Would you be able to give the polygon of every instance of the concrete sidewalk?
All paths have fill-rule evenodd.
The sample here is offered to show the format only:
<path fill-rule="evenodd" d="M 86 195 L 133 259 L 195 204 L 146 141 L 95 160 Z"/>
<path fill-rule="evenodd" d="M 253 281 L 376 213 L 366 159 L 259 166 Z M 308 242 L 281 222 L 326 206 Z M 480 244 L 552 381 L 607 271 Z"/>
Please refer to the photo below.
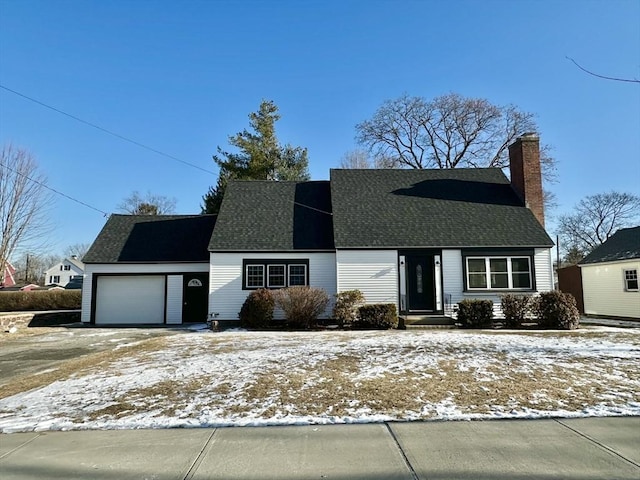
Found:
<path fill-rule="evenodd" d="M 522 480 L 527 479 L 640 479 L 640 417 L 616 417 L 549 420 L 504 420 L 465 422 L 426 422 L 350 425 L 201 429 L 49 432 L 0 435 L 0 476 L 3 480 L 26 479 L 223 479 L 227 480 L 274 479 L 282 480 L 305 479 L 409 480 L 430 479 Z"/>

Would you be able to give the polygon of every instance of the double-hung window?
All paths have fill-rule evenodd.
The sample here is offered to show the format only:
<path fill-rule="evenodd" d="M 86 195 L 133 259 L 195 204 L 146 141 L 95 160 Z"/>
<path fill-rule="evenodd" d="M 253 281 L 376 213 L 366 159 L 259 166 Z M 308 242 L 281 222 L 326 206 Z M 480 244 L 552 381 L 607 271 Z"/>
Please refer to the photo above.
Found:
<path fill-rule="evenodd" d="M 291 259 L 279 260 L 245 259 L 243 262 L 243 289 L 249 289 L 268 288 L 272 289 L 283 288 L 293 286 L 307 286 L 309 283 L 309 264 L 308 259 Z"/>
<path fill-rule="evenodd" d="M 637 269 L 625 269 L 624 272 L 625 287 L 625 291 L 639 291 L 638 274 Z"/>
<path fill-rule="evenodd" d="M 527 256 L 466 256 L 466 285 L 468 290 L 529 290 L 533 288 L 533 275 L 531 265 L 531 258 Z"/>

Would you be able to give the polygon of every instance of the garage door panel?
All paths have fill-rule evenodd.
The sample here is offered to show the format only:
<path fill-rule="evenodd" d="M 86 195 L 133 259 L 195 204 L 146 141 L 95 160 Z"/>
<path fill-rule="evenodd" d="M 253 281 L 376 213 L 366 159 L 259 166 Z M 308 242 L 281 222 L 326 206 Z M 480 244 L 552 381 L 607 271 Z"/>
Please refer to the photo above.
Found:
<path fill-rule="evenodd" d="M 165 276 L 152 275 L 144 276 L 106 276 L 98 277 L 97 282 L 95 324 L 164 324 L 165 308 Z"/>

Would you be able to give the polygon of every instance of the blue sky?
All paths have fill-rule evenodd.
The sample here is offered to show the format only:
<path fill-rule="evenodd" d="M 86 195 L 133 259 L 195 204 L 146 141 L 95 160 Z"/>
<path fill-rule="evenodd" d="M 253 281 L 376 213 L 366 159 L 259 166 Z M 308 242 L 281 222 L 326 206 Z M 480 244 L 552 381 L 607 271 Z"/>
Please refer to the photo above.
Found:
<path fill-rule="evenodd" d="M 217 169 L 211 158 L 218 146 L 227 147 L 227 137 L 248 126 L 248 114 L 257 109 L 262 98 L 274 100 L 281 112 L 276 132 L 282 142 L 308 147 L 312 179 L 326 179 L 345 153 L 356 148 L 354 125 L 370 117 L 383 101 L 407 94 L 430 98 L 451 92 L 487 99 L 496 104 L 514 104 L 536 114 L 542 141 L 551 145 L 558 162 L 559 183 L 551 186 L 560 204 L 553 214 L 568 212 L 583 196 L 615 189 L 640 195 L 640 85 L 597 79 L 580 71 L 564 57 L 570 56 L 590 70 L 607 75 L 640 79 L 640 0 L 576 1 L 383 1 L 379 0 L 307 1 L 128 1 L 0 0 L 0 84 L 30 97 L 214 173 L 194 169 L 118 139 L 0 89 L 0 142 L 30 149 L 52 187 L 106 212 L 115 212 L 118 204 L 134 190 L 177 198 L 177 213 L 199 213 L 203 195 L 216 180 Z M 54 230 L 48 242 L 48 253 L 60 252 L 71 243 L 92 242 L 106 220 L 100 213 L 57 196 L 49 206 Z M 554 236 L 555 225 L 552 218 L 547 229 Z"/>

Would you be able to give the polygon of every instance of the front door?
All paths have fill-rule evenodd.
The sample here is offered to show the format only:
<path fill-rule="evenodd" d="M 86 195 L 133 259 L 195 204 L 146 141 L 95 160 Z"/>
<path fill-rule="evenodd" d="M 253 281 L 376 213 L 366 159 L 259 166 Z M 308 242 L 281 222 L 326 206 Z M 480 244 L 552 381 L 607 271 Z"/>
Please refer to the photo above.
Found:
<path fill-rule="evenodd" d="M 407 255 L 407 291 L 409 312 L 422 312 L 435 311 L 434 255 L 423 254 L 417 255 Z"/>
<path fill-rule="evenodd" d="M 183 304 L 182 319 L 183 323 L 205 323 L 207 319 L 208 309 L 208 294 L 209 278 L 208 273 L 193 273 L 183 275 Z"/>

